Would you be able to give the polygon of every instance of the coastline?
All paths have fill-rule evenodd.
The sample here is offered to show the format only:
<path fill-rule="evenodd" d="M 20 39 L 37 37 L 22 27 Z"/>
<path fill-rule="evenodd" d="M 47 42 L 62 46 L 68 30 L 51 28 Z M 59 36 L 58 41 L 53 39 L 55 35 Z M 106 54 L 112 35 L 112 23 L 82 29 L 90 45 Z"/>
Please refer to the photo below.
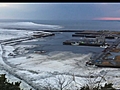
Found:
<path fill-rule="evenodd" d="M 46 83 L 45 84 L 46 78 L 48 81 L 52 81 L 53 85 L 55 83 L 54 79 L 58 76 L 63 75 L 67 78 L 71 77 L 72 78 L 74 74 L 77 79 L 75 80 L 82 85 L 86 84 L 87 83 L 86 80 L 88 80 L 90 75 L 90 73 L 95 76 L 97 75 L 101 75 L 106 72 L 107 72 L 107 75 L 105 77 L 108 81 L 103 81 L 102 84 L 103 84 L 106 82 L 114 82 L 120 77 L 116 77 L 120 75 L 119 70 L 120 69 L 111 68 L 107 68 L 89 67 L 85 66 L 85 62 L 90 59 L 91 54 L 78 54 L 67 51 L 65 52 L 52 52 L 47 55 L 38 54 L 32 53 L 28 53 L 26 49 L 27 48 L 29 48 L 34 47 L 29 45 L 27 46 L 18 44 L 14 45 L 10 44 L 7 44 L 2 46 L 4 50 L 1 49 L 1 57 L 2 55 L 5 59 L 5 62 L 1 61 L 4 59 L 1 59 L 0 63 L 3 64 L 1 68 L 1 69 L 3 68 L 10 73 L 16 76 L 21 80 L 25 81 L 31 86 L 33 86 L 33 88 L 39 88 L 40 90 L 41 85 L 45 85 Z M 19 47 L 18 52 L 22 55 L 16 55 L 15 57 L 11 56 L 8 56 L 9 53 L 16 53 L 12 51 Z M 114 87 L 119 87 L 118 85 L 114 85 Z M 26 35 L 24 31 L 24 33 L 20 35 Z M 5 63 L 5 65 L 7 64 L 9 66 L 4 66 Z M 113 74 L 116 73 L 116 75 Z M 120 81 L 116 81 L 119 82 L 120 82 Z M 27 42 L 26 40 L 25 42 Z M 114 77 L 114 81 L 113 79 Z M 27 88 L 26 90 L 28 90 Z M 109 77 L 109 80 L 108 79 Z"/>

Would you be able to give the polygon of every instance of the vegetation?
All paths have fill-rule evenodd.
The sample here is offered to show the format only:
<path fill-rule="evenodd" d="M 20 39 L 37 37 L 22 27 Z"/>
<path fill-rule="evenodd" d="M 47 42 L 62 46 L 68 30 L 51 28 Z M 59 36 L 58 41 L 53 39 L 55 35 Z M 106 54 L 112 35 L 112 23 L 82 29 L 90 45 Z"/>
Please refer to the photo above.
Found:
<path fill-rule="evenodd" d="M 0 90 L 21 90 L 20 87 L 20 83 L 22 82 L 18 82 L 12 83 L 14 82 L 10 83 L 5 76 L 7 74 L 2 74 L 0 77 Z"/>
<path fill-rule="evenodd" d="M 75 89 L 74 87 L 73 86 L 68 88 L 68 87 L 70 84 L 72 82 L 75 82 L 75 76 L 72 80 L 72 81 L 71 80 L 67 81 L 66 80 L 64 76 L 60 77 L 57 77 L 56 80 L 57 87 L 53 87 L 55 86 L 50 83 L 46 81 L 47 85 L 43 86 L 42 85 L 40 90 L 73 90 L 73 87 L 74 89 L 75 90 L 115 90 L 117 89 L 113 88 L 113 84 L 111 83 L 107 84 L 107 83 L 103 86 L 100 85 L 100 83 L 97 85 L 93 85 L 92 89 L 91 86 L 88 84 L 87 84 L 80 88 L 80 87 Z M 2 74 L 0 77 L 0 90 L 22 90 L 24 89 L 20 89 L 20 86 L 21 82 L 10 83 L 5 76 L 7 74 Z M 31 88 L 30 90 L 32 90 Z"/>
<path fill-rule="evenodd" d="M 103 86 L 97 87 L 92 88 L 94 89 L 90 89 L 89 85 L 84 86 L 79 90 L 117 90 L 111 86 L 113 86 L 113 84 L 111 83 L 107 84 L 107 83 L 102 87 Z"/>

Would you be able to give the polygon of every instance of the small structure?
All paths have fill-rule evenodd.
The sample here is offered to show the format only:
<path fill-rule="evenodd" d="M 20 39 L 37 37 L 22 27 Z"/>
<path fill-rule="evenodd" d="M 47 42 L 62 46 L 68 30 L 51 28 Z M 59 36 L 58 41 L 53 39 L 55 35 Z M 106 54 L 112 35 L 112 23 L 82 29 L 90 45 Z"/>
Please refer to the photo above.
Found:
<path fill-rule="evenodd" d="M 45 53 L 47 51 L 41 50 L 37 51 L 34 51 L 34 53 L 39 54 Z"/>
<path fill-rule="evenodd" d="M 54 33 L 46 32 L 34 32 L 34 34 L 32 36 L 36 38 L 46 37 L 50 36 L 54 36 L 55 34 Z"/>
<path fill-rule="evenodd" d="M 105 43 L 105 36 L 98 36 L 100 37 L 96 37 L 97 44 L 98 43 Z"/>

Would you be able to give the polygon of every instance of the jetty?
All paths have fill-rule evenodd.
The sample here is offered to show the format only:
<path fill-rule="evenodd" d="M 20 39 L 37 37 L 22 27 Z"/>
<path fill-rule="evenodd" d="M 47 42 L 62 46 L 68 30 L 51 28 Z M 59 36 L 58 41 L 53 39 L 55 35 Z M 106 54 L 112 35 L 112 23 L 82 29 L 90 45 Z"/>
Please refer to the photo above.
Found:
<path fill-rule="evenodd" d="M 106 37 L 104 38 L 107 39 L 116 39 L 120 37 L 120 32 L 116 31 L 106 31 L 102 30 L 104 31 L 90 31 L 92 32 L 89 31 L 77 32 L 73 34 L 72 33 L 72 37 L 81 37 L 90 38 L 94 38 L 102 36 Z"/>
<path fill-rule="evenodd" d="M 55 34 L 54 33 L 46 32 L 35 32 L 31 35 L 17 38 L 5 39 L 7 40 L 1 40 L 0 43 L 3 45 L 14 43 L 18 43 L 24 41 L 35 39 L 45 37 L 54 36 Z"/>

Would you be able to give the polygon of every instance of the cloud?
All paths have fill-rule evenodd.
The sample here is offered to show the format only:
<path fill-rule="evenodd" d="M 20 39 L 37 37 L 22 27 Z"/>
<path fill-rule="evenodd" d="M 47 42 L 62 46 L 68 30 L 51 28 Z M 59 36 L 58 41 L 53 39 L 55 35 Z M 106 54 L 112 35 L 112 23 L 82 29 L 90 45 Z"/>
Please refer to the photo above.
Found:
<path fill-rule="evenodd" d="M 120 20 L 120 17 L 101 17 L 99 18 L 94 18 L 94 20 Z"/>
<path fill-rule="evenodd" d="M 0 3 L 0 18 L 6 18 L 10 17 L 24 19 L 39 19 L 50 20 L 48 19 L 54 20 L 63 19 L 63 20 L 67 19 L 68 20 L 72 19 L 79 20 L 83 19 L 86 20 L 90 19 L 90 20 L 96 17 L 102 17 L 100 18 L 95 18 L 98 19 L 116 19 L 114 18 L 111 17 L 118 17 L 120 16 L 120 11 L 119 13 L 120 8 L 120 4 L 116 4 L 102 3 Z M 119 18 L 115 18 L 117 19 Z"/>
<path fill-rule="evenodd" d="M 8 4 L 4 3 L 0 3 L 0 7 L 5 7 L 10 6 Z"/>

